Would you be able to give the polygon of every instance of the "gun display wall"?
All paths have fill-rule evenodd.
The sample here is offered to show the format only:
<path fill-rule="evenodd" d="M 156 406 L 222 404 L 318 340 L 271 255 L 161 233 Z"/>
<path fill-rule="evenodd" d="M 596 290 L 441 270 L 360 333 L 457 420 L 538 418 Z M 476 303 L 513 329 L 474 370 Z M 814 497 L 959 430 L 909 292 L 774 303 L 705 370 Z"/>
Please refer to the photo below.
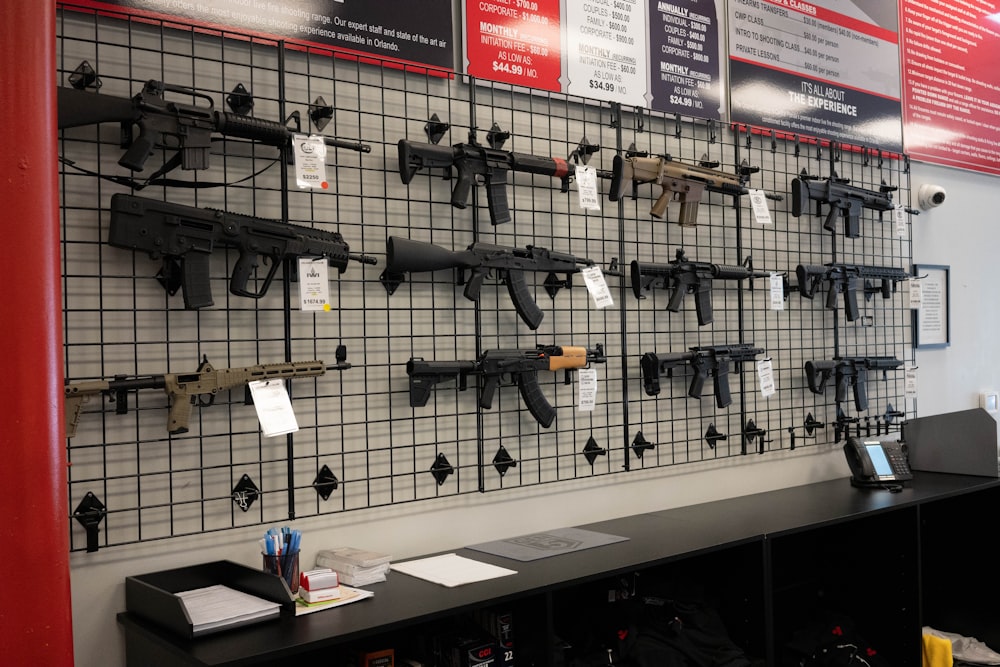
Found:
<path fill-rule="evenodd" d="M 604 476 L 611 485 L 636 472 L 832 445 L 847 435 L 887 433 L 915 411 L 904 391 L 904 365 L 913 361 L 908 294 L 911 214 L 894 207 L 909 200 L 907 161 L 873 147 L 851 147 L 561 95 L 521 90 L 466 77 L 238 35 L 62 6 L 58 16 L 65 361 L 72 550 L 93 549 L 320 515 Z M 259 378 L 285 382 L 299 430 L 265 438 L 244 388 Z M 299 257 L 314 258 L 329 270 L 329 308 L 315 311 L 301 309 Z M 323 136 L 307 148 L 325 153 L 325 184 L 310 188 L 317 162 L 294 145 L 299 134 Z M 765 398 L 757 369 L 769 361 L 775 390 Z M 770 222 L 755 221 L 750 200 L 767 206 Z"/>

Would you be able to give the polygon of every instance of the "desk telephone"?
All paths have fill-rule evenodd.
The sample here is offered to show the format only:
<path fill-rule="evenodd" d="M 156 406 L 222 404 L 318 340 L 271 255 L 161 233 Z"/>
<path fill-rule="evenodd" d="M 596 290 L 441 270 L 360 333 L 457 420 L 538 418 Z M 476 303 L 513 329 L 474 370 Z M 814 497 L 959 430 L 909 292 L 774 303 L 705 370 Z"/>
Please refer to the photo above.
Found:
<path fill-rule="evenodd" d="M 901 491 L 903 481 L 911 480 L 913 476 L 908 463 L 905 445 L 899 442 L 884 442 L 872 439 L 867 440 L 851 436 L 843 447 L 852 474 L 851 479 L 852 486 L 870 488 L 883 488 L 893 491 Z"/>

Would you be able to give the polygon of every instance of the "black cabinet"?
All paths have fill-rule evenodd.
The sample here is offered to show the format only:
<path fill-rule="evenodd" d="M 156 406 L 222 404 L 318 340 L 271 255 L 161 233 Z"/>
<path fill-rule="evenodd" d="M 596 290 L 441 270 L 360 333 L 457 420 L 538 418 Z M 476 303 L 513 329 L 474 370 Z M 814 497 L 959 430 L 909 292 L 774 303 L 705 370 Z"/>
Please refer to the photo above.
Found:
<path fill-rule="evenodd" d="M 399 574 L 373 587 L 374 599 L 298 618 L 287 618 L 196 640 L 182 640 L 125 612 L 118 616 L 125 633 L 128 665 L 221 665 L 338 664 L 356 649 L 383 647 L 410 648 L 481 609 L 510 613 L 518 667 L 560 665 L 569 656 L 614 648 L 620 627 L 640 597 L 698 593 L 713 606 L 733 642 L 750 657 L 776 666 L 789 660 L 783 648 L 801 627 L 816 618 L 846 618 L 894 666 L 920 666 L 920 629 L 923 624 L 976 637 L 1000 647 L 1000 614 L 993 603 L 998 585 L 991 576 L 991 551 L 985 547 L 991 512 L 1000 505 L 1000 479 L 920 472 L 901 493 L 855 489 L 842 479 L 607 521 L 581 527 L 630 538 L 615 544 L 530 562 L 517 562 L 483 553 L 459 550 L 464 555 L 517 570 L 517 575 L 451 589 Z"/>

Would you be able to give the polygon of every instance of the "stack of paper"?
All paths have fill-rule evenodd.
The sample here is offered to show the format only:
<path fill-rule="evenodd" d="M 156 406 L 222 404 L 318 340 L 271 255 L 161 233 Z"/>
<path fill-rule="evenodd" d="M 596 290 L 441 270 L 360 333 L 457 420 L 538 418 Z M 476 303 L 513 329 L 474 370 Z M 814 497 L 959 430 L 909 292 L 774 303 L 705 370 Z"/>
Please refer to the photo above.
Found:
<path fill-rule="evenodd" d="M 332 549 L 322 550 L 317 554 L 316 567 L 328 567 L 337 572 L 341 582 L 354 586 L 361 586 L 385 581 L 390 565 L 391 557 L 387 554 L 350 547 L 341 547 Z"/>
<path fill-rule="evenodd" d="M 280 604 L 238 591 L 223 585 L 216 585 L 177 593 L 183 604 L 192 625 L 192 634 L 196 635 L 214 630 L 244 625 L 279 616 L 280 612 Z"/>
<path fill-rule="evenodd" d="M 311 613 L 325 609 L 329 609 L 372 597 L 374 595 L 372 592 L 348 586 L 342 584 L 338 586 L 338 597 L 311 603 L 302 598 L 302 590 L 296 599 L 295 612 L 297 616 Z"/>

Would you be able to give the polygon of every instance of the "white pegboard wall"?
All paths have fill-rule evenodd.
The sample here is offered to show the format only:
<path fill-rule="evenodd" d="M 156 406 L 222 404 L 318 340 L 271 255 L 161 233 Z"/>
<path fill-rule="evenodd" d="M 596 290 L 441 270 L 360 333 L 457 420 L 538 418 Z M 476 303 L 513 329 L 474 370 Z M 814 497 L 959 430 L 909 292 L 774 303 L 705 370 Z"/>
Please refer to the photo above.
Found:
<path fill-rule="evenodd" d="M 183 188 L 172 182 L 128 187 L 117 125 L 110 123 L 61 131 L 62 171 L 65 367 L 67 381 L 193 371 L 206 355 L 217 368 L 319 358 L 332 365 L 338 347 L 346 346 L 349 369 L 290 381 L 291 395 L 300 430 L 288 437 L 264 438 L 241 389 L 220 393 L 211 406 L 193 408 L 189 433 L 168 435 L 166 396 L 156 389 L 132 392 L 127 415 L 96 397 L 84 406 L 76 436 L 68 440 L 70 514 L 87 492 L 95 494 L 108 509 L 99 531 L 102 547 L 470 493 L 479 493 L 783 450 L 795 447 L 832 443 L 836 410 L 832 385 L 820 396 L 807 390 L 803 362 L 842 354 L 906 356 L 911 346 L 905 282 L 892 298 L 858 302 L 871 324 L 846 323 L 842 313 L 824 309 L 825 292 L 808 302 L 792 290 L 780 311 L 770 311 L 767 279 L 715 282 L 711 295 L 714 323 L 698 326 L 693 295 L 686 295 L 679 312 L 667 312 L 667 289 L 636 300 L 629 284 L 630 261 L 668 263 L 680 247 L 694 261 L 737 266 L 751 256 L 754 269 L 783 273 L 794 289 L 796 264 L 837 261 L 909 267 L 910 243 L 866 209 L 860 238 L 849 240 L 822 230 L 822 217 L 789 215 L 788 182 L 801 173 L 845 176 L 858 186 L 899 185 L 899 200 L 908 201 L 906 163 L 897 156 L 846 150 L 692 118 L 657 115 L 582 98 L 520 90 L 458 76 L 417 73 L 316 49 L 307 52 L 257 38 L 183 29 L 111 14 L 64 10 L 59 13 L 59 86 L 84 59 L 95 68 L 103 85 L 95 94 L 132 97 L 149 78 L 196 89 L 222 110 L 237 83 L 252 93 L 254 117 L 281 121 L 297 111 L 304 131 L 316 131 L 308 113 L 320 96 L 333 110 L 323 135 L 367 143 L 371 151 L 329 148 L 326 190 L 300 190 L 277 149 L 237 139 L 213 142 L 210 170 L 169 173 L 168 179 L 224 186 Z M 155 277 L 159 261 L 106 244 L 111 196 L 116 192 L 251 215 L 341 233 L 353 252 L 377 258 L 377 266 L 351 262 L 342 275 L 331 269 L 332 310 L 316 313 L 297 310 L 297 286 L 282 269 L 265 297 L 255 300 L 229 294 L 228 283 L 237 255 L 217 250 L 210 261 L 214 307 L 186 311 L 180 295 L 169 297 Z M 418 172 L 407 186 L 399 176 L 397 141 L 428 142 L 425 127 L 434 115 L 449 126 L 439 144 L 484 141 L 493 124 L 510 134 L 502 149 L 542 157 L 568 158 L 582 140 L 599 147 L 588 163 L 606 172 L 628 148 L 689 162 L 715 161 L 721 171 L 734 174 L 742 162 L 758 168 L 748 185 L 784 198 L 769 202 L 773 225 L 753 225 L 747 198 L 706 192 L 694 228 L 676 225 L 677 203 L 668 206 L 668 222 L 648 215 L 660 186 L 645 184 L 616 203 L 608 200 L 608 180 L 599 180 L 601 211 L 582 211 L 575 183 L 565 193 L 555 177 L 510 172 L 507 193 L 513 221 L 492 227 L 483 188 L 474 188 L 467 209 L 449 204 L 455 180 L 440 170 Z M 391 296 L 380 282 L 391 235 L 462 251 L 474 241 L 521 248 L 531 245 L 592 260 L 605 269 L 616 259 L 621 275 L 605 274 L 615 306 L 596 310 L 579 274 L 551 298 L 542 285 L 546 274 L 527 273 L 527 283 L 545 317 L 534 332 L 520 320 L 498 275 L 487 277 L 477 303 L 465 299 L 455 270 L 408 274 Z M 599 344 L 604 350 L 594 411 L 579 412 L 576 374 L 564 385 L 562 372 L 539 372 L 540 390 L 557 411 L 552 428 L 537 425 L 513 385 L 499 387 L 491 409 L 479 409 L 475 377 L 466 392 L 442 381 L 422 408 L 409 406 L 408 360 L 469 361 L 487 350 Z M 773 363 L 778 392 L 767 400 L 760 397 L 754 363 L 731 369 L 732 406 L 717 408 L 709 377 L 700 401 L 687 396 L 690 367 L 662 379 L 660 396 L 645 395 L 639 361 L 644 352 L 685 352 L 689 347 L 745 343 L 763 348 Z M 889 405 L 906 412 L 901 371 L 869 376 L 869 423 Z M 260 490 L 244 508 L 232 490 L 246 477 Z M 326 468 L 337 478 L 325 500 L 313 485 Z M 72 549 L 84 549 L 85 531 L 73 521 Z M 443 455 L 452 469 L 437 479 L 430 469 Z M 827 425 L 806 438 L 806 414 Z M 705 439 L 709 427 L 726 438 Z M 504 451 L 512 464 L 494 463 Z"/>

